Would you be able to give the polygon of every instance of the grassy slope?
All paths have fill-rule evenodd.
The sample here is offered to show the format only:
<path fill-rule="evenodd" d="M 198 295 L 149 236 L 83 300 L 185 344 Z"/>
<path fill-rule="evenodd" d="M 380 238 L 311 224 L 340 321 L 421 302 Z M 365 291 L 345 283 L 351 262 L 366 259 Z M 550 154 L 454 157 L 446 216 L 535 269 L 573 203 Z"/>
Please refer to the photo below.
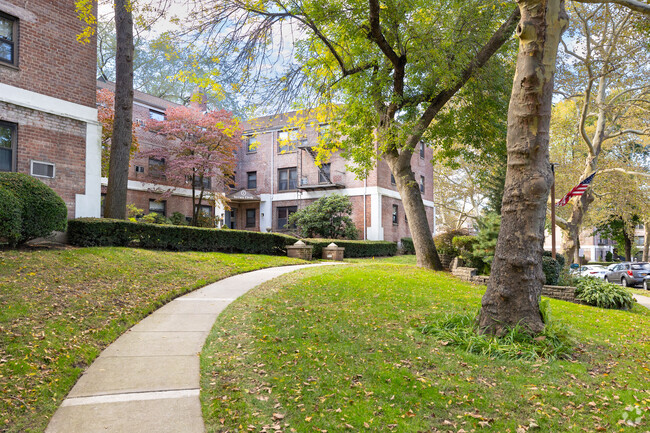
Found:
<path fill-rule="evenodd" d="M 513 432 L 537 424 L 544 431 L 617 431 L 624 427 L 618 424 L 628 405 L 638 405 L 645 415 L 640 431 L 650 427 L 650 387 L 648 383 L 650 339 L 647 330 L 650 325 L 650 312 L 636 305 L 632 312 L 611 311 L 551 300 L 553 316 L 571 326 L 581 344 L 574 360 L 549 363 L 495 360 L 463 353 L 421 334 L 415 327 L 450 313 L 478 310 L 484 288 L 468 285 L 443 274 L 392 264 L 393 260 L 360 261 L 354 266 L 303 271 L 259 288 L 232 304 L 220 317 L 202 353 L 202 393 L 204 416 L 210 432 L 263 431 L 278 428 L 286 432 L 399 431 L 475 431 Z"/>
<path fill-rule="evenodd" d="M 302 261 L 280 257 L 237 255 L 213 253 L 177 253 L 117 248 L 86 248 L 55 251 L 9 251 L 0 253 L 0 409 L 0 432 L 43 431 L 49 418 L 87 365 L 111 342 L 132 325 L 164 303 L 181 294 L 230 275 L 270 266 L 298 263 Z"/>

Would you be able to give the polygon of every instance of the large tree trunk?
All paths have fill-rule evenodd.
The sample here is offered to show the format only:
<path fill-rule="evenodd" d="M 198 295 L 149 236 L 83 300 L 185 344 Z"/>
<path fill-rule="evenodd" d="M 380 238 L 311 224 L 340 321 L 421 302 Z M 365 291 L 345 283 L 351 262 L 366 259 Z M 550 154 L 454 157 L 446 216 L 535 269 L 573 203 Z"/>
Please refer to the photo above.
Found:
<path fill-rule="evenodd" d="M 567 235 L 563 245 L 567 260 L 571 263 L 580 263 L 579 256 L 579 247 L 580 249 L 579 237 L 584 217 L 588 210 L 590 205 L 595 200 L 590 190 L 587 190 L 577 201 L 573 207 L 571 215 L 566 224 L 567 228 Z M 591 169 L 586 168 L 586 172 Z"/>
<path fill-rule="evenodd" d="M 115 113 L 109 165 L 109 173 L 104 215 L 108 218 L 126 219 L 126 207 L 130 151 L 132 144 L 133 75 L 133 57 L 134 53 L 133 36 L 133 23 L 130 0 L 115 0 L 116 40 L 117 48 L 115 57 L 116 67 Z"/>
<path fill-rule="evenodd" d="M 437 270 L 442 270 L 442 266 L 435 246 L 418 184 L 412 171 L 410 163 L 411 153 L 403 150 L 403 153 L 398 157 L 388 154 L 384 156 L 395 178 L 396 184 L 401 197 L 405 212 L 408 217 L 408 223 L 414 245 L 418 266 L 428 269 Z"/>
<path fill-rule="evenodd" d="M 625 260 L 629 262 L 632 261 L 632 240 L 625 228 L 623 230 L 624 243 L 625 251 Z"/>
<path fill-rule="evenodd" d="M 552 180 L 552 174 L 549 159 L 549 129 L 551 113 L 553 84 L 557 51 L 561 35 L 568 23 L 563 0 L 519 0 L 521 19 L 515 32 L 520 40 L 516 69 L 508 116 L 508 131 L 507 140 L 508 160 L 504 195 L 502 203 L 502 220 L 487 290 L 482 300 L 482 307 L 479 319 L 479 327 L 482 332 L 500 335 L 516 325 L 522 325 L 531 333 L 542 332 L 544 325 L 539 309 L 539 299 L 544 281 L 541 258 L 543 249 L 546 206 Z"/>

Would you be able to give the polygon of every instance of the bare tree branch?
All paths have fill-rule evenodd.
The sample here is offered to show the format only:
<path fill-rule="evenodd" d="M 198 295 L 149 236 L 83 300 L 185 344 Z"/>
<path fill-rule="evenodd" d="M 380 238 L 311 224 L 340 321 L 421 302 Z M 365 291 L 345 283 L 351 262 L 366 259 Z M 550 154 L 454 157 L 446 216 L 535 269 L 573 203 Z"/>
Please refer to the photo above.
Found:
<path fill-rule="evenodd" d="M 582 3 L 599 4 L 603 4 L 614 3 L 625 7 L 637 12 L 639 12 L 645 15 L 650 15 L 650 5 L 636 0 L 574 0 L 577 2 Z"/>

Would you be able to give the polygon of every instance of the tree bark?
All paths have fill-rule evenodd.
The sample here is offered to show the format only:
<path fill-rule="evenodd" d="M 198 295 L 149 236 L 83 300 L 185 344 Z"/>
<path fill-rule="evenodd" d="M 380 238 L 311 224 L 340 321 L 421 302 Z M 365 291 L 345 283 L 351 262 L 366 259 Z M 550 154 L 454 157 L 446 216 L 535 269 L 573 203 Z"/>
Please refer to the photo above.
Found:
<path fill-rule="evenodd" d="M 428 269 L 435 270 L 442 270 L 442 265 L 434 243 L 425 208 L 422 199 L 418 183 L 416 180 L 410 164 L 410 152 L 405 151 L 398 157 L 389 154 L 385 155 L 385 159 L 394 175 L 398 191 L 401 197 L 413 241 L 418 266 Z"/>
<path fill-rule="evenodd" d="M 648 251 L 650 248 L 650 221 L 644 221 L 643 224 L 643 229 L 644 233 L 643 240 L 643 261 L 646 262 L 648 261 Z"/>
<path fill-rule="evenodd" d="M 507 141 L 508 159 L 504 195 L 502 203 L 502 222 L 487 290 L 482 300 L 482 307 L 479 318 L 479 328 L 482 332 L 502 335 L 509 328 L 520 325 L 532 333 L 539 333 L 545 328 L 539 309 L 539 299 L 544 281 L 541 258 L 543 249 L 546 206 L 552 180 L 552 174 L 549 159 L 549 133 L 555 65 L 560 38 L 568 23 L 563 0 L 518 0 L 521 19 L 516 31 L 520 41 L 515 75 L 508 116 L 508 128 Z"/>
<path fill-rule="evenodd" d="M 625 260 L 629 262 L 632 261 L 632 240 L 625 228 L 623 230 L 624 243 L 625 251 Z"/>
<path fill-rule="evenodd" d="M 132 144 L 133 77 L 133 57 L 134 53 L 133 34 L 133 22 L 130 0 L 115 0 L 116 41 L 116 81 L 114 126 L 111 145 L 108 182 L 104 213 L 107 218 L 127 219 L 126 207 L 130 151 Z"/>
<path fill-rule="evenodd" d="M 579 237 L 584 217 L 587 212 L 590 205 L 594 200 L 593 195 L 589 189 L 576 202 L 573 207 L 571 215 L 566 224 L 567 227 L 565 240 L 563 245 L 567 260 L 571 263 L 580 263 L 579 256 Z M 590 170 L 587 167 L 585 171 Z"/>

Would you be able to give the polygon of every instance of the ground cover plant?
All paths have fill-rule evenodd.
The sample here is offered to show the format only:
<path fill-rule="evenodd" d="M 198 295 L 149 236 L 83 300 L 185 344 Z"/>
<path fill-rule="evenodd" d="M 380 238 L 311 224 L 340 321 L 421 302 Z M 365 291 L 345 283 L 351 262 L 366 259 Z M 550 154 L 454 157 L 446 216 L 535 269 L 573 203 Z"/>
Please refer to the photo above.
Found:
<path fill-rule="evenodd" d="M 420 331 L 423 326 L 450 316 L 475 315 L 486 287 L 463 283 L 446 273 L 436 273 L 401 264 L 415 259 L 403 256 L 385 259 L 354 260 L 350 265 L 301 271 L 261 286 L 230 305 L 219 318 L 202 353 L 202 398 L 204 418 L 210 432 L 260 431 L 313 432 L 374 431 L 378 432 L 471 431 L 513 432 L 530 431 L 646 431 L 650 426 L 650 390 L 647 385 L 650 311 L 636 304 L 630 311 L 607 310 L 549 299 L 549 306 L 554 319 L 567 326 L 576 342 L 569 359 L 528 361 L 489 357 L 471 353 Z M 625 424 L 638 422 L 637 429 Z"/>
<path fill-rule="evenodd" d="M 101 351 L 132 325 L 174 297 L 230 275 L 271 266 L 305 263 L 296 259 L 256 255 L 188 252 L 178 253 L 122 248 L 82 248 L 62 250 L 0 251 L 0 432 L 42 432 L 48 420 L 82 372 Z"/>

